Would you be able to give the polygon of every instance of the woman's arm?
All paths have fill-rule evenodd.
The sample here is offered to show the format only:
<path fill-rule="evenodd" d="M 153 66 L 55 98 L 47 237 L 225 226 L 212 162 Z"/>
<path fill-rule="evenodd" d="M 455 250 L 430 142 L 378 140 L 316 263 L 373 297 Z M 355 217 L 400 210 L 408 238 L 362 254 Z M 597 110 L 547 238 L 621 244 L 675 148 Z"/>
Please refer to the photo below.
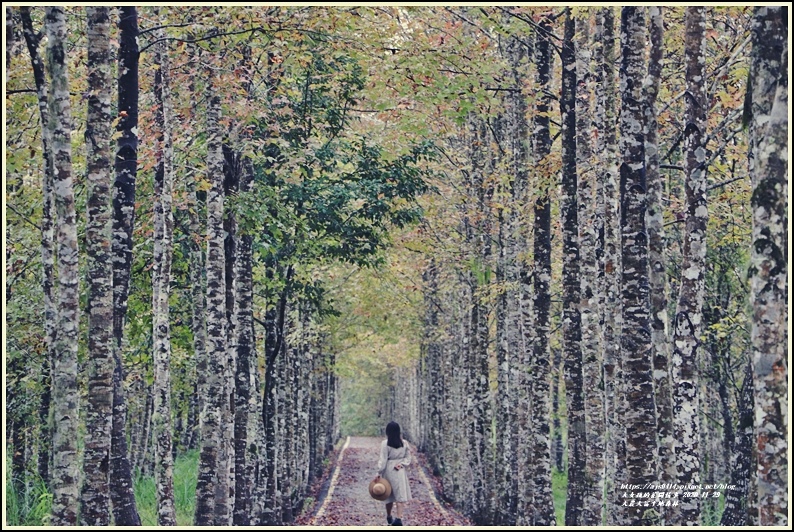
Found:
<path fill-rule="evenodd" d="M 378 466 L 378 475 L 382 476 L 385 472 L 388 456 L 388 451 L 385 439 L 382 443 L 377 468 Z"/>
<path fill-rule="evenodd" d="M 410 450 L 407 444 L 407 443 L 404 442 L 405 450 L 406 448 L 406 453 L 405 458 L 399 463 L 403 466 L 407 466 L 410 465 L 411 461 L 411 457 Z"/>

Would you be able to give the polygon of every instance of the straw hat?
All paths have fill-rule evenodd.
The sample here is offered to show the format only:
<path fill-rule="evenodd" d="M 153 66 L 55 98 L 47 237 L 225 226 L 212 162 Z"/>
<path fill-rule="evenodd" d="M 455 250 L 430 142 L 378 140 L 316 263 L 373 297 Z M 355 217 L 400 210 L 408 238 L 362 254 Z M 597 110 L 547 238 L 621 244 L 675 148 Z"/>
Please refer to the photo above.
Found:
<path fill-rule="evenodd" d="M 382 501 L 386 499 L 391 495 L 392 489 L 389 481 L 382 477 L 372 480 L 369 485 L 369 492 L 372 497 L 377 500 Z"/>

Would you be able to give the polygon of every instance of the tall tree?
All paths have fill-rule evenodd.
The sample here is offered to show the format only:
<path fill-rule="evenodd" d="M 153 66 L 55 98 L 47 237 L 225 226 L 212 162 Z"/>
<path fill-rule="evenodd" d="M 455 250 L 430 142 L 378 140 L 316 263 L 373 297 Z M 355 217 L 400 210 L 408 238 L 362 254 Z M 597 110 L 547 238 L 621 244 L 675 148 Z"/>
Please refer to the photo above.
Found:
<path fill-rule="evenodd" d="M 86 7 L 88 46 L 88 106 L 85 135 L 88 161 L 87 176 L 88 186 L 86 244 L 88 259 L 88 285 L 89 313 L 88 350 L 89 354 L 88 401 L 83 469 L 85 474 L 81 497 L 80 523 L 91 526 L 106 526 L 110 524 L 109 467 L 111 444 L 113 385 L 113 348 L 112 327 L 113 323 L 111 249 L 112 228 L 110 184 L 111 85 L 110 38 L 109 8 L 104 7 Z"/>
<path fill-rule="evenodd" d="M 214 86 L 215 80 L 209 68 L 206 92 L 208 105 L 207 116 L 207 180 L 211 185 L 207 199 L 207 227 L 208 243 L 206 264 L 207 286 L 207 354 L 208 358 L 206 394 L 204 406 L 201 411 L 201 444 L 195 517 L 195 525 L 214 524 L 217 475 L 222 473 L 218 470 L 218 456 L 221 436 L 220 414 L 224 398 L 222 394 L 222 377 L 225 371 L 227 353 L 226 348 L 225 273 L 223 217 L 224 208 L 222 140 L 220 126 L 220 98 Z"/>
<path fill-rule="evenodd" d="M 133 246 L 133 231 L 135 215 L 135 189 L 137 170 L 138 130 L 138 69 L 139 55 L 137 39 L 139 34 L 137 8 L 128 6 L 119 8 L 118 103 L 117 143 L 115 157 L 115 177 L 113 199 L 113 323 L 115 343 L 114 350 L 115 367 L 113 379 L 113 420 L 111 440 L 110 485 L 114 524 L 118 526 L 139 526 L 141 522 L 133 492 L 132 472 L 128 456 L 126 431 L 127 407 L 124 388 L 123 347 L 124 328 L 127 313 Z"/>
<path fill-rule="evenodd" d="M 552 173 L 548 156 L 551 150 L 551 139 L 549 129 L 549 91 L 552 58 L 549 37 L 552 27 L 547 16 L 539 21 L 540 29 L 536 37 L 537 93 L 533 132 L 533 160 L 538 171 L 535 183 L 538 189 L 534 206 L 533 280 L 534 286 L 533 315 L 532 324 L 523 324 L 533 331 L 534 341 L 531 374 L 532 436 L 530 482 L 533 500 L 528 509 L 528 525 L 546 526 L 555 524 L 556 520 L 554 512 L 551 484 L 550 389 L 550 376 L 551 372 L 549 344 L 550 324 L 549 320 L 551 268 L 551 209 L 549 197 L 550 182 Z"/>
<path fill-rule="evenodd" d="M 730 466 L 731 475 L 730 482 L 736 488 L 726 492 L 725 499 L 725 505 L 721 519 L 720 524 L 724 526 L 744 526 L 750 524 L 750 484 L 753 447 L 753 438 L 754 426 L 753 419 L 754 411 L 753 398 L 754 394 L 753 385 L 753 365 L 751 359 L 746 365 L 745 374 L 737 404 L 738 418 L 737 435 L 732 451 Z"/>
<path fill-rule="evenodd" d="M 72 122 L 66 50 L 67 25 L 63 7 L 47 7 L 46 12 L 47 56 L 51 82 L 51 89 L 48 102 L 49 118 L 48 128 L 52 146 L 54 173 L 53 193 L 57 217 L 57 232 L 56 236 L 58 283 L 57 329 L 53 363 L 52 390 L 55 423 L 53 429 L 53 456 L 52 489 L 53 494 L 52 521 L 54 525 L 77 525 L 78 479 L 77 440 L 78 407 L 77 368 L 77 354 L 79 323 L 78 273 L 78 249 L 75 204 L 73 186 L 71 154 L 71 136 Z"/>
<path fill-rule="evenodd" d="M 704 142 L 706 133 L 705 34 L 705 7 L 690 7 L 686 9 L 685 31 L 686 91 L 686 108 L 684 137 L 686 182 L 686 232 L 684 237 L 682 273 L 674 323 L 672 380 L 675 384 L 674 403 L 674 428 L 677 483 L 685 485 L 700 483 L 700 441 L 697 349 L 702 329 L 702 309 L 704 293 L 706 240 L 708 213 L 706 202 L 706 150 Z M 670 516 L 670 522 L 681 525 L 698 525 L 700 520 L 700 497 L 682 498 L 680 505 Z"/>
<path fill-rule="evenodd" d="M 664 32 L 662 7 L 648 7 L 648 23 L 650 42 L 650 49 L 647 75 L 644 82 L 645 148 L 648 209 L 646 219 L 649 243 L 649 255 L 651 302 L 651 325 L 655 394 L 657 413 L 657 427 L 659 446 L 659 480 L 664 483 L 674 482 L 675 476 L 673 422 L 669 359 L 667 292 L 666 272 L 667 266 L 665 256 L 666 243 L 663 220 L 663 184 L 659 169 L 659 145 L 657 135 L 658 130 L 656 103 L 660 86 L 664 48 Z"/>
<path fill-rule="evenodd" d="M 155 448 L 155 480 L 157 492 L 158 525 L 163 526 L 177 525 L 174 503 L 171 409 L 171 340 L 169 298 L 171 291 L 171 269 L 173 257 L 173 167 L 172 118 L 168 48 L 165 32 L 161 29 L 155 33 L 159 41 L 155 54 L 155 64 L 154 89 L 156 105 L 155 112 L 155 125 L 157 129 L 158 159 L 154 177 L 154 243 L 152 285 L 154 382 L 153 387 L 154 400 L 152 418 L 152 438 Z"/>
<path fill-rule="evenodd" d="M 236 356 L 237 360 L 235 381 L 234 446 L 235 495 L 233 521 L 235 525 L 249 525 L 251 510 L 251 472 L 246 462 L 249 437 L 249 414 L 253 373 L 257 371 L 255 352 L 255 339 L 253 325 L 253 288 L 252 255 L 253 237 L 249 228 L 244 228 L 238 234 L 237 252 L 234 268 L 235 285 L 236 337 Z M 249 161 L 244 166 L 239 186 L 241 194 L 249 192 L 253 182 L 253 168 Z"/>
<path fill-rule="evenodd" d="M 759 525 L 788 525 L 788 492 L 784 473 L 789 467 L 787 442 L 788 424 L 787 416 L 788 376 L 786 347 L 787 343 L 787 229 L 788 111 L 786 10 L 781 7 L 756 7 L 753 22 L 753 58 L 751 70 L 752 93 L 751 154 L 750 172 L 753 189 L 751 201 L 753 217 L 750 275 L 753 316 L 752 334 L 755 435 L 757 450 L 758 503 Z"/>
<path fill-rule="evenodd" d="M 646 41 L 644 9 L 636 7 L 623 7 L 621 11 L 621 41 L 622 55 L 620 71 L 621 78 L 620 149 L 621 158 L 620 171 L 622 278 L 622 318 L 621 347 L 623 368 L 623 388 L 627 407 L 624 412 L 626 455 L 626 476 L 628 484 L 643 486 L 656 480 L 657 447 L 651 352 L 649 287 L 648 282 L 648 245 L 645 220 L 646 210 L 646 188 L 642 107 L 642 90 L 644 45 Z M 645 508 L 640 506 L 626 506 L 628 523 L 634 526 L 653 522 L 653 516 L 645 513 Z"/>
<path fill-rule="evenodd" d="M 45 483 L 49 483 L 50 477 L 51 445 L 51 424 L 50 420 L 51 400 L 51 373 L 54 356 L 57 311 L 55 301 L 54 206 L 53 188 L 54 182 L 54 173 L 52 143 L 49 126 L 48 94 L 49 90 L 46 78 L 43 60 L 38 50 L 42 35 L 34 30 L 29 7 L 22 6 L 19 11 L 23 27 L 23 33 L 29 53 L 36 87 L 38 107 L 42 133 L 41 138 L 44 163 L 42 177 L 41 250 L 42 276 L 42 290 L 44 298 L 44 338 L 46 353 L 46 359 L 42 372 L 42 384 L 43 390 L 40 405 L 40 420 L 42 428 L 38 461 L 38 473 Z"/>
<path fill-rule="evenodd" d="M 622 416 L 623 404 L 620 387 L 622 379 L 620 347 L 622 304 L 620 297 L 621 267 L 619 224 L 620 209 L 617 167 L 615 45 L 615 18 L 613 8 L 600 8 L 596 14 L 594 58 L 596 77 L 596 97 L 593 126 L 596 133 L 595 152 L 600 163 L 597 178 L 597 190 L 596 219 L 602 228 L 597 235 L 597 247 L 603 251 L 598 259 L 598 311 L 603 333 L 603 351 L 604 407 L 606 423 L 605 454 L 605 476 L 607 500 L 606 509 L 608 523 L 623 524 L 623 519 L 617 486 L 625 476 L 625 442 Z"/>
<path fill-rule="evenodd" d="M 582 525 L 602 525 L 605 464 L 605 423 L 603 381 L 603 347 L 600 323 L 600 290 L 598 284 L 598 261 L 603 250 L 596 247 L 603 230 L 603 216 L 597 216 L 598 195 L 597 168 L 601 165 L 594 164 L 594 152 L 593 137 L 595 129 L 592 124 L 594 83 L 591 62 L 592 57 L 591 16 L 584 16 L 577 33 L 576 46 L 576 70 L 578 82 L 576 92 L 576 134 L 579 224 L 581 267 L 581 290 L 580 307 L 582 326 L 583 386 L 585 398 L 586 464 Z"/>
<path fill-rule="evenodd" d="M 586 461 L 585 414 L 583 379 L 581 314 L 579 310 L 581 294 L 578 208 L 577 188 L 576 97 L 577 82 L 574 37 L 576 23 L 569 8 L 566 14 L 561 55 L 562 89 L 560 104 L 562 116 L 562 191 L 561 203 L 563 242 L 563 264 L 562 268 L 563 302 L 562 320 L 568 428 L 568 480 L 565 525 L 581 525 L 584 499 Z"/>

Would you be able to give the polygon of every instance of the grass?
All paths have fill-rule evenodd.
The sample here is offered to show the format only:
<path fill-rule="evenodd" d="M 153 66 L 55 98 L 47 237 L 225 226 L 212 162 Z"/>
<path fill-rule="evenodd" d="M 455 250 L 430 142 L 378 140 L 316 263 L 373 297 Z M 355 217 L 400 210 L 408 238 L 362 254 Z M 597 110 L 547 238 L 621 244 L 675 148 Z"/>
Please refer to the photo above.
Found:
<path fill-rule="evenodd" d="M 52 494 L 48 492 L 47 486 L 38 477 L 34 477 L 28 484 L 20 489 L 14 489 L 14 482 L 6 482 L 6 499 L 7 521 L 9 526 L 44 526 L 49 525 L 52 505 Z M 7 471 L 11 470 L 9 463 Z"/>
<path fill-rule="evenodd" d="M 189 526 L 193 524 L 198 467 L 198 451 L 194 450 L 176 458 L 174 466 L 174 499 L 177 523 L 178 526 Z M 134 489 L 136 502 L 143 526 L 157 526 L 157 498 L 154 478 L 150 476 L 137 476 L 134 480 Z"/>
<path fill-rule="evenodd" d="M 565 512 L 567 497 L 567 487 L 568 483 L 566 471 L 557 471 L 556 467 L 552 466 L 552 491 L 557 525 L 562 526 L 565 522 Z"/>

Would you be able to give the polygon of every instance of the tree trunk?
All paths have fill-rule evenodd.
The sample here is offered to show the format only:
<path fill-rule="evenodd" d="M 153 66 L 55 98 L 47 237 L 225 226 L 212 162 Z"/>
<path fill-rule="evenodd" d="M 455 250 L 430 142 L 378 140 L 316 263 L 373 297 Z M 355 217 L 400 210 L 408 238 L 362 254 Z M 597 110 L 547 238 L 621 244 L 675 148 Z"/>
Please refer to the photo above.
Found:
<path fill-rule="evenodd" d="M 156 103 L 155 116 L 155 125 L 157 129 L 158 159 L 154 179 L 154 240 L 152 305 L 153 309 L 153 363 L 154 367 L 152 433 L 155 450 L 155 479 L 157 494 L 158 526 L 176 526 L 173 484 L 172 430 L 171 423 L 171 388 L 170 365 L 171 353 L 169 301 L 171 281 L 171 268 L 173 253 L 173 217 L 172 206 L 173 184 L 173 146 L 171 138 L 171 127 L 172 114 L 170 96 L 170 78 L 167 43 L 163 29 L 156 32 L 157 39 L 162 39 L 155 53 L 155 63 L 159 68 L 155 69 L 154 90 Z"/>
<path fill-rule="evenodd" d="M 206 395 L 200 423 L 201 437 L 201 447 L 196 500 L 195 525 L 214 525 L 217 476 L 225 473 L 219 469 L 219 448 L 222 444 L 221 421 L 222 402 L 224 401 L 222 380 L 225 371 L 227 352 L 225 297 L 225 265 L 223 216 L 224 212 L 223 165 L 222 140 L 220 126 L 220 99 L 213 85 L 215 81 L 210 73 L 206 91 L 208 103 L 207 120 L 208 139 L 207 170 L 207 179 L 211 184 L 207 200 L 207 224 L 208 244 L 206 269 L 207 281 L 207 351 L 208 359 Z"/>
<path fill-rule="evenodd" d="M 71 135 L 72 123 L 66 50 L 67 27 L 63 7 L 47 7 L 46 12 L 47 56 L 52 88 L 48 101 L 49 119 L 48 127 L 52 146 L 54 173 L 53 191 L 57 218 L 58 299 L 57 312 L 57 331 L 53 362 L 52 391 L 55 424 L 53 430 L 52 524 L 58 526 L 77 524 L 78 485 L 77 432 L 78 415 L 77 354 L 79 323 L 79 282 L 77 233 L 71 157 Z"/>
<path fill-rule="evenodd" d="M 577 83 L 575 50 L 573 41 L 576 24 L 569 11 L 565 18 L 562 48 L 562 90 L 560 104 L 562 116 L 562 193 L 561 201 L 563 242 L 563 263 L 562 267 L 563 301 L 562 320 L 568 430 L 568 479 L 565 524 L 575 526 L 581 524 L 584 499 L 586 462 L 582 346 L 581 315 L 579 311 L 581 292 L 579 240 L 578 235 L 579 224 L 578 219 L 577 177 L 576 112 L 575 108 Z"/>
<path fill-rule="evenodd" d="M 598 176 L 596 216 L 603 230 L 599 233 L 597 247 L 603 250 L 598 262 L 599 321 L 602 325 L 603 341 L 605 418 L 607 422 L 605 446 L 606 518 L 608 524 L 624 524 L 618 486 L 625 478 L 625 433 L 622 418 L 624 409 L 621 391 L 622 375 L 622 366 L 620 358 L 620 339 L 622 323 L 622 303 L 620 299 L 621 265 L 619 226 L 620 207 L 616 182 L 617 168 L 615 60 L 615 49 L 614 13 L 612 8 L 602 8 L 597 12 L 594 38 L 596 71 L 596 108 L 594 114 L 594 127 L 597 133 L 595 150 L 600 163 Z"/>
<path fill-rule="evenodd" d="M 471 129 L 472 192 L 477 194 L 476 203 L 481 211 L 477 213 L 476 240 L 472 238 L 475 247 L 474 262 L 477 266 L 472 279 L 471 323 L 472 339 L 468 354 L 468 365 L 469 377 L 468 386 L 472 404 L 469 430 L 473 493 L 471 515 L 476 524 L 488 523 L 490 478 L 491 469 L 489 448 L 491 420 L 488 353 L 489 336 L 488 323 L 488 308 L 482 300 L 479 288 L 487 286 L 490 282 L 491 236 L 490 205 L 494 187 L 485 183 L 486 162 L 483 147 L 488 145 L 486 125 L 483 119 L 474 119 Z"/>
<path fill-rule="evenodd" d="M 253 325 L 253 297 L 252 254 L 253 236 L 245 230 L 238 235 L 237 253 L 234 273 L 236 281 L 235 289 L 236 315 L 236 353 L 237 361 L 235 381 L 235 415 L 234 419 L 235 485 L 234 525 L 241 526 L 250 525 L 250 512 L 251 472 L 246 463 L 246 456 L 249 437 L 249 410 L 250 406 L 252 373 L 256 371 L 255 344 Z M 247 160 L 240 183 L 240 191 L 244 193 L 250 190 L 253 179 L 253 169 Z M 251 437 L 256 433 L 250 432 Z"/>
<path fill-rule="evenodd" d="M 689 7 L 686 12 L 685 51 L 687 90 L 684 139 L 686 158 L 686 229 L 684 239 L 682 272 L 674 327 L 672 380 L 675 384 L 673 421 L 677 475 L 677 484 L 700 484 L 700 439 L 697 349 L 702 328 L 702 307 L 704 294 L 707 212 L 706 199 L 705 137 L 706 119 L 705 50 L 705 8 Z M 700 497 L 681 498 L 679 507 L 670 514 L 670 522 L 679 525 L 698 525 L 700 520 Z"/>
<path fill-rule="evenodd" d="M 54 201 L 53 194 L 54 172 L 51 133 L 49 129 L 48 90 L 43 61 L 38 51 L 41 36 L 34 31 L 30 14 L 30 7 L 20 7 L 20 16 L 23 27 L 23 32 L 30 57 L 36 88 L 42 135 L 42 149 L 44 160 L 44 166 L 42 174 L 41 256 L 42 268 L 42 290 L 44 298 L 44 323 L 46 359 L 42 372 L 42 396 L 39 410 L 41 429 L 39 440 L 38 472 L 41 479 L 49 486 L 50 472 L 52 429 L 50 418 L 51 388 L 51 368 L 54 358 L 54 349 L 56 337 L 55 274 L 54 267 Z"/>
<path fill-rule="evenodd" d="M 224 213 L 223 226 L 224 239 L 226 340 L 227 353 L 224 359 L 221 392 L 223 397 L 220 416 L 221 434 L 218 458 L 218 471 L 223 473 L 217 475 L 215 513 L 215 526 L 229 526 L 232 522 L 232 513 L 234 505 L 234 412 L 236 341 L 236 325 L 234 279 L 234 266 L 236 254 L 236 216 L 231 210 L 225 209 Z M 240 168 L 238 155 L 231 146 L 224 144 L 222 149 L 224 158 L 224 197 L 231 197 L 237 193 Z"/>
<path fill-rule="evenodd" d="M 602 525 L 604 501 L 605 436 L 603 362 L 603 351 L 599 313 L 600 293 L 598 285 L 598 260 L 603 251 L 595 246 L 603 230 L 602 218 L 596 216 L 598 200 L 597 191 L 596 166 L 593 161 L 592 97 L 594 86 L 591 63 L 590 16 L 582 20 L 576 43 L 576 72 L 578 80 L 576 94 L 576 151 L 578 184 L 577 197 L 579 213 L 579 230 L 581 263 L 580 306 L 582 329 L 583 388 L 585 397 L 584 414 L 586 451 L 585 476 L 582 525 Z"/>
<path fill-rule="evenodd" d="M 750 169 L 753 191 L 751 202 L 753 218 L 751 262 L 750 270 L 753 319 L 752 335 L 755 433 L 757 452 L 758 501 L 759 525 L 787 526 L 788 522 L 788 493 L 785 473 L 789 468 L 787 442 L 788 425 L 787 350 L 787 234 L 787 183 L 788 121 L 786 11 L 780 7 L 756 7 L 753 25 L 754 53 L 751 75 L 753 87 L 752 100 L 751 147 L 753 151 Z M 774 93 L 774 102 L 765 101 L 769 93 Z"/>
<path fill-rule="evenodd" d="M 556 524 L 551 485 L 550 393 L 550 359 L 549 346 L 550 324 L 549 318 L 551 269 L 551 213 L 549 197 L 550 180 L 552 173 L 548 156 L 551 149 L 551 139 L 549 131 L 549 98 L 548 93 L 552 60 L 547 33 L 537 35 L 536 53 L 538 94 L 534 119 L 533 142 L 534 162 L 538 171 L 536 178 L 537 193 L 534 209 L 534 267 L 533 276 L 534 282 L 533 319 L 531 325 L 524 325 L 532 328 L 534 334 L 531 394 L 531 428 L 530 433 L 532 438 L 530 483 L 533 499 L 528 509 L 528 526 L 548 526 Z M 539 22 L 545 32 L 550 32 L 550 22 L 545 18 Z"/>
<path fill-rule="evenodd" d="M 621 340 L 626 408 L 624 415 L 626 440 L 626 475 L 628 484 L 643 486 L 656 480 L 657 447 L 651 352 L 649 287 L 648 282 L 648 243 L 645 225 L 646 205 L 646 191 L 641 86 L 645 37 L 645 20 L 643 8 L 622 7 L 621 32 L 622 54 L 621 70 L 622 108 L 620 116 L 621 188 L 621 205 L 622 282 L 623 318 Z M 626 506 L 628 522 L 634 526 L 653 523 L 655 519 L 653 512 L 646 513 L 641 506 Z"/>
<path fill-rule="evenodd" d="M 730 483 L 736 487 L 725 492 L 725 507 L 721 518 L 720 525 L 725 526 L 750 526 L 749 506 L 750 496 L 750 479 L 752 475 L 753 433 L 754 394 L 752 361 L 748 361 L 738 403 L 738 417 L 737 434 L 732 451 L 730 467 L 731 472 Z"/>
<path fill-rule="evenodd" d="M 115 177 L 113 201 L 113 324 L 114 332 L 113 419 L 111 439 L 110 488 L 114 522 L 115 526 L 140 526 L 141 522 L 133 492 L 132 473 L 128 456 L 126 431 L 127 409 L 124 387 L 123 350 L 123 336 L 127 310 L 132 258 L 135 205 L 135 184 L 137 171 L 138 81 L 138 34 L 137 11 L 135 7 L 121 7 L 119 11 L 118 103 L 119 121 L 117 127 L 118 138 L 115 156 Z"/>
<path fill-rule="evenodd" d="M 112 424 L 113 374 L 113 328 L 111 242 L 112 227 L 110 195 L 111 79 L 110 65 L 110 21 L 108 8 L 87 7 L 88 57 L 87 61 L 89 94 L 85 137 L 87 152 L 87 177 L 88 185 L 86 243 L 88 259 L 89 332 L 88 337 L 89 370 L 88 381 L 88 401 L 83 469 L 85 475 L 81 495 L 80 524 L 88 526 L 106 526 L 110 524 L 109 469 Z"/>
<path fill-rule="evenodd" d="M 200 438 L 200 413 L 204 408 L 207 395 L 206 385 L 209 364 L 209 360 L 206 348 L 206 293 L 205 260 L 202 243 L 203 235 L 199 213 L 199 199 L 196 186 L 197 178 L 194 174 L 186 177 L 185 184 L 190 237 L 189 242 L 189 272 L 191 287 L 191 330 L 193 334 L 193 354 L 196 366 L 195 387 L 195 394 L 191 398 L 193 417 L 188 416 L 188 430 L 192 431 L 190 442 L 186 447 L 190 449 L 196 448 L 199 444 Z M 195 77 L 190 80 L 189 88 L 191 103 L 191 109 L 198 113 L 196 102 Z"/>
<path fill-rule="evenodd" d="M 659 147 L 657 137 L 657 119 L 656 102 L 660 85 L 664 47 L 662 7 L 648 7 L 650 42 L 650 52 L 647 76 L 644 83 L 645 151 L 648 207 L 646 217 L 649 245 L 651 324 L 655 394 L 657 413 L 657 427 L 659 446 L 659 481 L 663 483 L 675 482 L 676 469 L 674 457 L 673 416 L 669 361 L 666 265 L 665 255 L 666 243 L 663 221 L 663 192 L 664 184 L 659 173 Z"/>

